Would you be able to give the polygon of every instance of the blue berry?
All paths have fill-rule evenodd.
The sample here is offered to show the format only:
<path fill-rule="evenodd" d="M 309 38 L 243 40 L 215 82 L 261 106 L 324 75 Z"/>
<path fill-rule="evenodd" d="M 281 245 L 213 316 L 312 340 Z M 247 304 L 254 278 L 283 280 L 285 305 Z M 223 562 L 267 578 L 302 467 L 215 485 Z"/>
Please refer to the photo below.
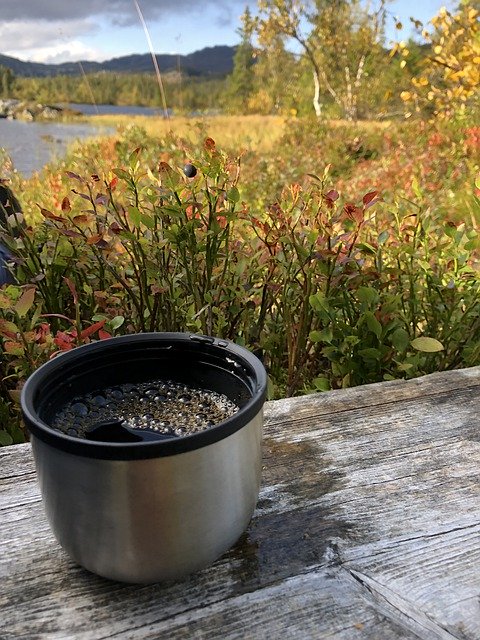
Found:
<path fill-rule="evenodd" d="M 195 177 L 197 173 L 197 169 L 193 164 L 189 163 L 188 163 L 184 166 L 183 170 L 186 177 L 191 178 Z"/>

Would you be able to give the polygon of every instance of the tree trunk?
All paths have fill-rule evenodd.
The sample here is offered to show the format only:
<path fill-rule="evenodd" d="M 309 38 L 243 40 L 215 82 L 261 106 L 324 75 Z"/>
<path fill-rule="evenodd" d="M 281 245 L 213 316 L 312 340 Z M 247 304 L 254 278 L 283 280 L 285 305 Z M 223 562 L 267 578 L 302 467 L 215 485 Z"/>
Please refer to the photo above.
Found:
<path fill-rule="evenodd" d="M 320 102 L 320 79 L 319 74 L 317 69 L 314 65 L 313 67 L 314 93 L 313 102 L 313 106 L 317 117 L 321 117 L 322 113 L 322 106 Z"/>

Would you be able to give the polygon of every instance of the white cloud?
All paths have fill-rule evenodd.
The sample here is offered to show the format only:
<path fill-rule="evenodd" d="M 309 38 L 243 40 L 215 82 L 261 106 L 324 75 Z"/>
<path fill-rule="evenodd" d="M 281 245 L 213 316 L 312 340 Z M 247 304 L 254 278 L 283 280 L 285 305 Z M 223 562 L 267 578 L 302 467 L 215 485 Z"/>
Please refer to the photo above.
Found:
<path fill-rule="evenodd" d="M 65 44 L 60 44 L 23 50 L 19 51 L 14 50 L 6 51 L 5 55 L 34 62 L 53 64 L 64 62 L 73 62 L 81 60 L 88 60 L 100 62 L 104 60 L 108 57 L 104 52 L 93 48 L 86 45 L 80 41 L 75 40 Z"/>
<path fill-rule="evenodd" d="M 98 27 L 95 22 L 89 19 L 79 19 L 66 22 L 60 21 L 47 21 L 39 20 L 35 21 L 25 20 L 20 20 L 4 21 L 0 22 L 0 42 L 2 51 L 13 50 L 19 51 L 37 48 L 47 47 L 54 43 L 59 43 L 63 42 L 66 46 L 73 39 L 77 39 L 82 35 L 92 34 L 97 31 Z"/>

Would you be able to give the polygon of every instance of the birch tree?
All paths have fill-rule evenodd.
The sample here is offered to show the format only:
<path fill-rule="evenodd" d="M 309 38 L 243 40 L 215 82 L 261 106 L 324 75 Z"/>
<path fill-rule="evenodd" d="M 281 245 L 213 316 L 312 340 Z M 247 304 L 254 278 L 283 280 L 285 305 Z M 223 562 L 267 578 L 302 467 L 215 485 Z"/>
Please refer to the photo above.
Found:
<path fill-rule="evenodd" d="M 374 68 L 376 59 L 384 57 L 383 44 L 386 0 L 378 0 L 375 5 L 359 0 L 258 0 L 257 31 L 260 45 L 268 48 L 274 38 L 280 36 L 294 43 L 311 68 L 313 83 L 313 106 L 317 117 L 322 116 L 322 95 L 329 95 L 347 120 L 356 120 L 358 115 L 359 96 L 368 84 L 368 69 Z"/>

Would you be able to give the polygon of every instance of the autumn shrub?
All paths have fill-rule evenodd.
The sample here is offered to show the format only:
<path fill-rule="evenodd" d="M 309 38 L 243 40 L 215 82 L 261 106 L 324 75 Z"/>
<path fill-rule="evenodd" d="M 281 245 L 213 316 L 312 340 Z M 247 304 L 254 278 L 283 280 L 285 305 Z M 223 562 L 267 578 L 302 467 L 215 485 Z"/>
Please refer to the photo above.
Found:
<path fill-rule="evenodd" d="M 17 282 L 0 290 L 0 332 L 3 352 L 0 391 L 0 443 L 7 444 L 24 439 L 18 409 L 19 392 L 26 377 L 44 361 L 75 346 L 121 334 L 148 331 L 188 331 L 219 335 L 247 346 L 262 358 L 271 376 L 271 398 L 417 375 L 442 369 L 479 364 L 480 296 L 478 274 L 478 235 L 468 220 L 453 222 L 423 198 L 421 190 L 411 198 L 395 198 L 383 190 L 368 188 L 353 193 L 353 184 L 335 190 L 329 166 L 295 182 L 286 154 L 284 182 L 264 185 L 270 174 L 259 176 L 252 187 L 252 167 L 245 167 L 247 158 L 221 151 L 210 137 L 194 147 L 170 136 L 159 142 L 132 128 L 125 139 L 81 146 L 55 170 L 45 174 L 49 187 L 41 191 L 36 178 L 32 181 L 37 202 L 29 201 L 26 210 L 38 209 L 35 216 L 25 213 L 27 225 L 19 229 L 12 219 L 0 239 L 11 247 Z M 187 160 L 199 168 L 196 176 L 188 179 L 181 169 Z"/>

